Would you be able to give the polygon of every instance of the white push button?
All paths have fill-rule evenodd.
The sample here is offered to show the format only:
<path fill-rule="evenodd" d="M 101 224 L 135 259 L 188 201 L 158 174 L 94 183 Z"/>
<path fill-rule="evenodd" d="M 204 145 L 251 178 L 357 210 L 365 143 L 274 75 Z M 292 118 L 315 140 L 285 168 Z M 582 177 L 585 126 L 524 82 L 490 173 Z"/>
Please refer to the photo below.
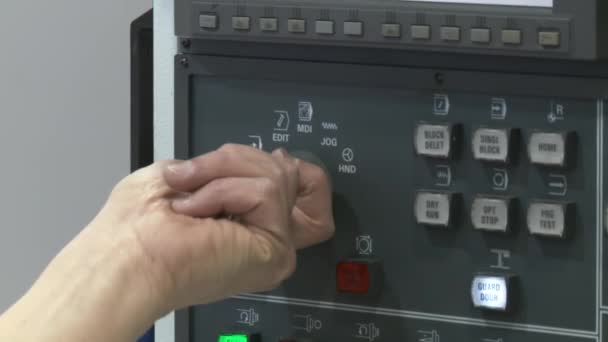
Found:
<path fill-rule="evenodd" d="M 199 17 L 199 24 L 201 28 L 206 29 L 214 29 L 218 28 L 218 19 L 217 15 L 211 14 L 201 14 Z"/>
<path fill-rule="evenodd" d="M 414 143 L 417 154 L 430 157 L 443 158 L 449 158 L 451 150 L 452 131 L 452 127 L 448 125 L 426 124 L 421 124 L 416 127 L 414 138 Z"/>
<path fill-rule="evenodd" d="M 484 275 L 479 275 L 474 277 L 471 287 L 471 293 L 473 305 L 478 308 L 502 311 L 507 311 L 509 304 L 509 278 L 504 276 Z"/>
<path fill-rule="evenodd" d="M 527 225 L 530 233 L 534 235 L 563 238 L 565 236 L 566 228 L 566 224 L 567 204 L 560 203 L 536 202 L 529 205 L 527 216 Z"/>
<path fill-rule="evenodd" d="M 451 210 L 451 194 L 446 193 L 419 192 L 416 197 L 414 210 L 417 222 L 420 224 L 435 226 L 448 227 L 450 222 Z"/>
<path fill-rule="evenodd" d="M 567 135 L 563 133 L 536 132 L 531 134 L 528 146 L 528 152 L 531 163 L 552 166 L 564 166 L 566 162 L 566 151 Z"/>
<path fill-rule="evenodd" d="M 482 128 L 476 130 L 473 135 L 472 146 L 475 159 L 478 160 L 498 162 L 507 162 L 509 154 L 510 134 L 510 130 L 506 129 L 490 129 Z"/>
<path fill-rule="evenodd" d="M 473 200 L 471 211 L 471 217 L 472 223 L 475 229 L 499 232 L 507 232 L 509 225 L 509 218 L 510 200 L 505 198 L 496 198 L 478 197 Z"/>

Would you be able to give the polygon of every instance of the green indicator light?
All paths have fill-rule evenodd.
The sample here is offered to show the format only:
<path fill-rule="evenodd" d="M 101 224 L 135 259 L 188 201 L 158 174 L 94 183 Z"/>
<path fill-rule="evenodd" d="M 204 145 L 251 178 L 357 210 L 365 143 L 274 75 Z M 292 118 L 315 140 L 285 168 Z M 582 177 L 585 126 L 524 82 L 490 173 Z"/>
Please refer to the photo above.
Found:
<path fill-rule="evenodd" d="M 232 334 L 228 335 L 220 335 L 219 338 L 218 342 L 248 342 L 249 340 L 248 336 L 243 334 Z"/>

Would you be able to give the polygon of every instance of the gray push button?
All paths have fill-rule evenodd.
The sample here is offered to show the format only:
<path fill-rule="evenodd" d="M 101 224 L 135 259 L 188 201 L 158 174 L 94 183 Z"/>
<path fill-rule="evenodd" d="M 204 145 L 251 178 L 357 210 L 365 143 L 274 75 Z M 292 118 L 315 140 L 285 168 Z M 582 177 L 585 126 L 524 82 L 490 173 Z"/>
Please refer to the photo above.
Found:
<path fill-rule="evenodd" d="M 538 33 L 538 39 L 539 45 L 543 46 L 544 47 L 559 47 L 560 43 L 560 32 L 556 31 L 542 31 Z"/>
<path fill-rule="evenodd" d="M 287 24 L 288 32 L 293 33 L 305 33 L 306 31 L 306 21 L 303 19 L 288 19 Z"/>
<path fill-rule="evenodd" d="M 232 26 L 234 30 L 249 30 L 250 28 L 250 18 L 248 17 L 232 17 Z"/>
<path fill-rule="evenodd" d="M 334 21 L 318 20 L 316 22 L 315 31 L 317 34 L 326 35 L 330 35 L 334 34 Z"/>
<path fill-rule="evenodd" d="M 401 36 L 401 25 L 399 24 L 383 24 L 382 27 L 382 33 L 384 37 L 391 38 L 400 38 Z"/>
<path fill-rule="evenodd" d="M 350 36 L 362 36 L 363 34 L 363 23 L 361 22 L 344 22 L 343 28 L 344 30 L 344 34 Z"/>
<path fill-rule="evenodd" d="M 218 19 L 217 15 L 211 14 L 201 14 L 199 18 L 199 24 L 201 28 L 206 29 L 216 29 L 218 26 Z"/>
<path fill-rule="evenodd" d="M 445 26 L 440 28 L 440 35 L 442 40 L 447 41 L 456 42 L 461 40 L 461 31 L 460 27 L 449 26 Z"/>
<path fill-rule="evenodd" d="M 522 30 L 506 29 L 502 31 L 502 41 L 504 44 L 519 45 L 522 43 Z"/>
<path fill-rule="evenodd" d="M 485 44 L 490 43 L 491 39 L 491 33 L 490 29 L 486 28 L 472 28 L 470 32 L 471 37 L 471 41 L 475 43 L 483 43 Z"/>
<path fill-rule="evenodd" d="M 510 130 L 506 129 L 495 129 L 480 128 L 473 133 L 472 147 L 475 159 L 478 160 L 498 162 L 504 163 L 508 161 L 509 154 L 510 134 Z"/>
<path fill-rule="evenodd" d="M 411 35 L 412 39 L 419 40 L 429 40 L 431 37 L 431 27 L 428 25 L 412 25 L 411 28 Z"/>
<path fill-rule="evenodd" d="M 527 225 L 530 233 L 534 235 L 563 238 L 565 236 L 566 228 L 566 224 L 567 204 L 562 203 L 542 202 L 535 202 L 530 204 L 527 215 Z"/>
<path fill-rule="evenodd" d="M 501 198 L 478 197 L 473 200 L 471 211 L 471 218 L 474 228 L 478 230 L 482 230 L 500 232 L 508 232 L 509 223 L 510 199 Z"/>
<path fill-rule="evenodd" d="M 528 146 L 528 154 L 531 162 L 535 164 L 554 166 L 564 166 L 566 162 L 566 154 L 567 134 L 563 133 L 536 132 L 531 134 Z"/>
<path fill-rule="evenodd" d="M 449 158 L 451 153 L 451 148 L 452 134 L 453 130 L 451 126 L 447 125 L 429 124 L 421 124 L 416 127 L 414 138 L 414 142 L 416 151 L 418 155 L 439 158 Z"/>
<path fill-rule="evenodd" d="M 276 18 L 260 18 L 259 20 L 260 30 L 266 32 L 274 32 L 278 31 L 278 19 Z"/>
<path fill-rule="evenodd" d="M 448 227 L 450 223 L 451 211 L 451 194 L 446 193 L 419 192 L 416 197 L 414 210 L 417 222 L 419 224 L 434 226 Z"/>

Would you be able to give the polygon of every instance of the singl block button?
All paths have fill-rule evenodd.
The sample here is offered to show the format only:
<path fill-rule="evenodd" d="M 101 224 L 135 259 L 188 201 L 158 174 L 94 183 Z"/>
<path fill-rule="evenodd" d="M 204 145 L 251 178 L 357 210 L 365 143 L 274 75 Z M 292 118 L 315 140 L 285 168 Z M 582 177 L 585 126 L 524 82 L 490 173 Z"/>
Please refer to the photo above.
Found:
<path fill-rule="evenodd" d="M 535 201 L 529 205 L 527 216 L 527 224 L 530 234 L 539 236 L 559 238 L 564 238 L 567 232 L 567 227 L 568 213 L 570 205 L 566 203 L 545 202 Z"/>
<path fill-rule="evenodd" d="M 423 225 L 443 227 L 449 227 L 451 221 L 452 211 L 451 209 L 452 205 L 452 194 L 448 193 L 434 192 L 427 192 L 421 191 L 417 193 L 414 206 L 414 211 L 417 223 Z"/>
<path fill-rule="evenodd" d="M 287 24 L 288 32 L 293 33 L 306 33 L 306 21 L 303 19 L 288 19 Z"/>
<path fill-rule="evenodd" d="M 392 24 L 388 23 L 382 25 L 382 33 L 384 37 L 391 38 L 400 38 L 401 36 L 401 25 L 399 24 Z"/>
<path fill-rule="evenodd" d="M 452 152 L 452 143 L 454 139 L 455 127 L 447 124 L 420 124 L 415 128 L 414 139 L 414 144 L 416 153 L 423 156 L 446 159 L 450 157 Z"/>
<path fill-rule="evenodd" d="M 509 221 L 511 209 L 511 199 L 507 198 L 489 197 L 478 196 L 473 201 L 471 209 L 471 220 L 475 229 L 480 230 L 499 232 L 504 233 L 509 230 Z"/>
<path fill-rule="evenodd" d="M 528 146 L 528 154 L 530 161 L 534 164 L 562 167 L 566 165 L 566 161 L 569 136 L 570 134 L 566 132 L 535 132 L 530 135 Z"/>
<path fill-rule="evenodd" d="M 199 26 L 204 29 L 217 29 L 218 27 L 218 19 L 217 15 L 213 14 L 201 14 L 199 17 Z"/>
<path fill-rule="evenodd" d="M 335 31 L 334 30 L 334 23 L 333 21 L 323 20 L 317 20 L 315 23 L 315 31 L 317 34 L 324 35 L 333 35 Z"/>
<path fill-rule="evenodd" d="M 471 286 L 471 296 L 474 307 L 486 310 L 497 311 L 508 311 L 512 308 L 514 291 L 513 290 L 515 277 L 511 276 L 487 274 L 481 274 L 474 277 Z"/>
<path fill-rule="evenodd" d="M 509 150 L 511 139 L 511 135 L 512 133 L 510 129 L 499 129 L 479 128 L 473 133 L 472 146 L 473 153 L 476 160 L 506 163 L 509 159 Z"/>
<path fill-rule="evenodd" d="M 232 17 L 232 26 L 234 30 L 238 30 L 243 31 L 249 30 L 251 25 L 249 17 Z"/>
<path fill-rule="evenodd" d="M 344 22 L 343 26 L 344 34 L 348 36 L 362 36 L 363 34 L 363 23 L 361 22 L 354 22 L 350 21 L 348 22 Z"/>

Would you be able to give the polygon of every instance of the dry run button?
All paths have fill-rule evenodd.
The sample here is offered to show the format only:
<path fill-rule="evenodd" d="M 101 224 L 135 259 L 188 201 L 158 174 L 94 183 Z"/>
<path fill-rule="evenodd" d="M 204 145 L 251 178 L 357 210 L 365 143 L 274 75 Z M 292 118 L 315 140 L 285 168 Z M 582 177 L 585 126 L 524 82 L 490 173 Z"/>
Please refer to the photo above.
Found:
<path fill-rule="evenodd" d="M 472 143 L 472 147 L 475 159 L 478 160 L 507 163 L 509 158 L 509 149 L 512 131 L 509 129 L 495 129 L 479 128 L 474 133 Z"/>
<path fill-rule="evenodd" d="M 507 232 L 509 227 L 509 218 L 511 210 L 511 200 L 507 198 L 478 197 L 474 199 L 471 210 L 471 218 L 474 228 L 478 230 L 482 230 L 500 232 Z"/>
<path fill-rule="evenodd" d="M 512 290 L 514 277 L 501 275 L 478 275 L 474 277 L 471 286 L 471 296 L 473 305 L 477 308 L 500 311 L 508 311 L 513 301 L 512 297 L 514 292 Z"/>
<path fill-rule="evenodd" d="M 416 128 L 414 136 L 414 143 L 417 155 L 439 158 L 449 158 L 451 154 L 451 147 L 454 136 L 454 127 L 449 125 L 433 124 L 419 124 Z"/>
<path fill-rule="evenodd" d="M 418 224 L 443 227 L 449 227 L 451 218 L 452 195 L 448 193 L 419 192 L 416 197 L 414 210 L 416 218 Z"/>
<path fill-rule="evenodd" d="M 569 204 L 565 203 L 545 202 L 534 202 L 529 205 L 527 216 L 527 225 L 530 233 L 534 235 L 560 238 L 564 238 L 566 234 Z"/>
<path fill-rule="evenodd" d="M 530 161 L 535 164 L 551 166 L 557 166 L 562 167 L 566 165 L 567 150 L 569 141 L 569 133 L 536 132 L 531 134 L 528 146 L 528 153 Z"/>

